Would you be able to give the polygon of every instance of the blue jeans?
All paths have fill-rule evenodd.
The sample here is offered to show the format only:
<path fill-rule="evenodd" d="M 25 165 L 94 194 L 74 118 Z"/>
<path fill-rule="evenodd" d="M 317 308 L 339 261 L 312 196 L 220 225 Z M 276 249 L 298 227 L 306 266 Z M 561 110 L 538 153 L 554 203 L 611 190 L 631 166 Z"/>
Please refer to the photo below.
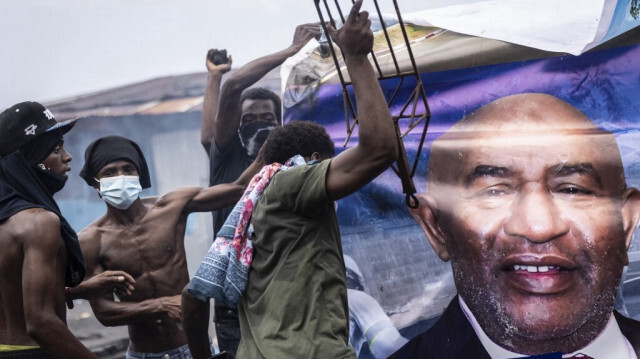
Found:
<path fill-rule="evenodd" d="M 188 345 L 184 345 L 184 346 L 159 353 L 140 353 L 132 351 L 128 349 L 126 355 L 126 359 L 191 359 L 193 358 L 190 353 Z"/>
<path fill-rule="evenodd" d="M 220 351 L 225 351 L 235 356 L 239 345 L 241 335 L 237 309 L 233 308 L 229 308 L 225 305 L 216 301 L 214 307 L 214 323 Z"/>

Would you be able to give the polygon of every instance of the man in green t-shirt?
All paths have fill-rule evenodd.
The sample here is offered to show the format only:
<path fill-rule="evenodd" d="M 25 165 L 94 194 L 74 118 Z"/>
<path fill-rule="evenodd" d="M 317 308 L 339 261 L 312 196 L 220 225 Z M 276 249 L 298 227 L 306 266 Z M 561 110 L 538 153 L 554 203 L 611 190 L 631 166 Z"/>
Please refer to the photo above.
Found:
<path fill-rule="evenodd" d="M 397 157 L 397 140 L 393 123 L 374 71 L 367 57 L 374 43 L 367 12 L 359 12 L 362 0 L 355 3 L 343 27 L 339 30 L 331 29 L 330 34 L 335 43 L 341 48 L 353 86 L 359 110 L 359 144 L 333 157 L 333 143 L 322 127 L 311 122 L 294 122 L 272 130 L 264 149 L 266 163 L 282 163 L 298 153 L 309 163 L 276 173 L 260 198 L 253 212 L 252 222 L 254 229 L 253 243 L 254 251 L 247 286 L 238 307 L 242 338 L 237 353 L 237 358 L 355 358 L 355 354 L 348 344 L 348 313 L 345 268 L 339 231 L 333 203 L 361 188 L 388 168 Z M 210 354 L 206 334 L 207 304 L 185 290 L 183 294 L 183 321 L 192 355 L 196 358 L 207 358 Z"/>

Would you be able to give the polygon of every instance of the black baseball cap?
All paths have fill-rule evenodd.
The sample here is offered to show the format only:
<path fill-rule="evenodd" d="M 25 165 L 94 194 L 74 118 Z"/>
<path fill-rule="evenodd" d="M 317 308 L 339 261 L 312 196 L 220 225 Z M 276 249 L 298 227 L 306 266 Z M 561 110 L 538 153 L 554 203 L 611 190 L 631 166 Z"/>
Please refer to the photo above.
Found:
<path fill-rule="evenodd" d="M 62 129 L 63 134 L 70 130 L 77 119 L 67 120 L 58 123 L 48 109 L 39 103 L 34 101 L 28 101 L 19 103 L 8 108 L 0 114 L 0 156 L 5 156 L 16 150 L 47 132 L 59 129 Z"/>

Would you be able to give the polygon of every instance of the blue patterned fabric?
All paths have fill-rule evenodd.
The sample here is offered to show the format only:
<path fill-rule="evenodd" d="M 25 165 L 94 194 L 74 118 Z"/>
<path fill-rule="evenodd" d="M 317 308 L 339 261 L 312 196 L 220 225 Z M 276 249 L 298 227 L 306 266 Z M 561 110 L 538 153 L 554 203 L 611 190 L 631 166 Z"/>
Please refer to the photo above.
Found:
<path fill-rule="evenodd" d="M 246 287 L 253 253 L 253 245 L 250 239 L 253 230 L 250 224 L 253 210 L 260 197 L 276 173 L 297 166 L 307 164 L 302 156 L 296 155 L 290 159 L 283 165 L 276 163 L 264 166 L 260 172 L 252 179 L 239 202 L 235 206 L 217 235 L 215 240 L 200 264 L 190 283 L 188 290 L 191 294 L 203 301 L 213 298 L 232 308 L 239 302 Z"/>

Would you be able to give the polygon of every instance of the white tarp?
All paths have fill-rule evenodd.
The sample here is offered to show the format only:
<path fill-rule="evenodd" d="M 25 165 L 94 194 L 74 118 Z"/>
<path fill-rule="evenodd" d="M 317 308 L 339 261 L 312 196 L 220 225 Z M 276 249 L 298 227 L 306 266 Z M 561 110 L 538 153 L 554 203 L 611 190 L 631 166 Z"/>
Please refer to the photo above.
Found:
<path fill-rule="evenodd" d="M 638 0 L 500 0 L 485 0 L 451 4 L 453 1 L 439 1 L 435 7 L 402 15 L 405 22 L 425 26 L 434 26 L 464 34 L 499 40 L 553 52 L 560 52 L 578 55 L 609 39 L 640 25 L 640 20 L 633 17 L 630 10 L 633 5 L 637 7 Z"/>

